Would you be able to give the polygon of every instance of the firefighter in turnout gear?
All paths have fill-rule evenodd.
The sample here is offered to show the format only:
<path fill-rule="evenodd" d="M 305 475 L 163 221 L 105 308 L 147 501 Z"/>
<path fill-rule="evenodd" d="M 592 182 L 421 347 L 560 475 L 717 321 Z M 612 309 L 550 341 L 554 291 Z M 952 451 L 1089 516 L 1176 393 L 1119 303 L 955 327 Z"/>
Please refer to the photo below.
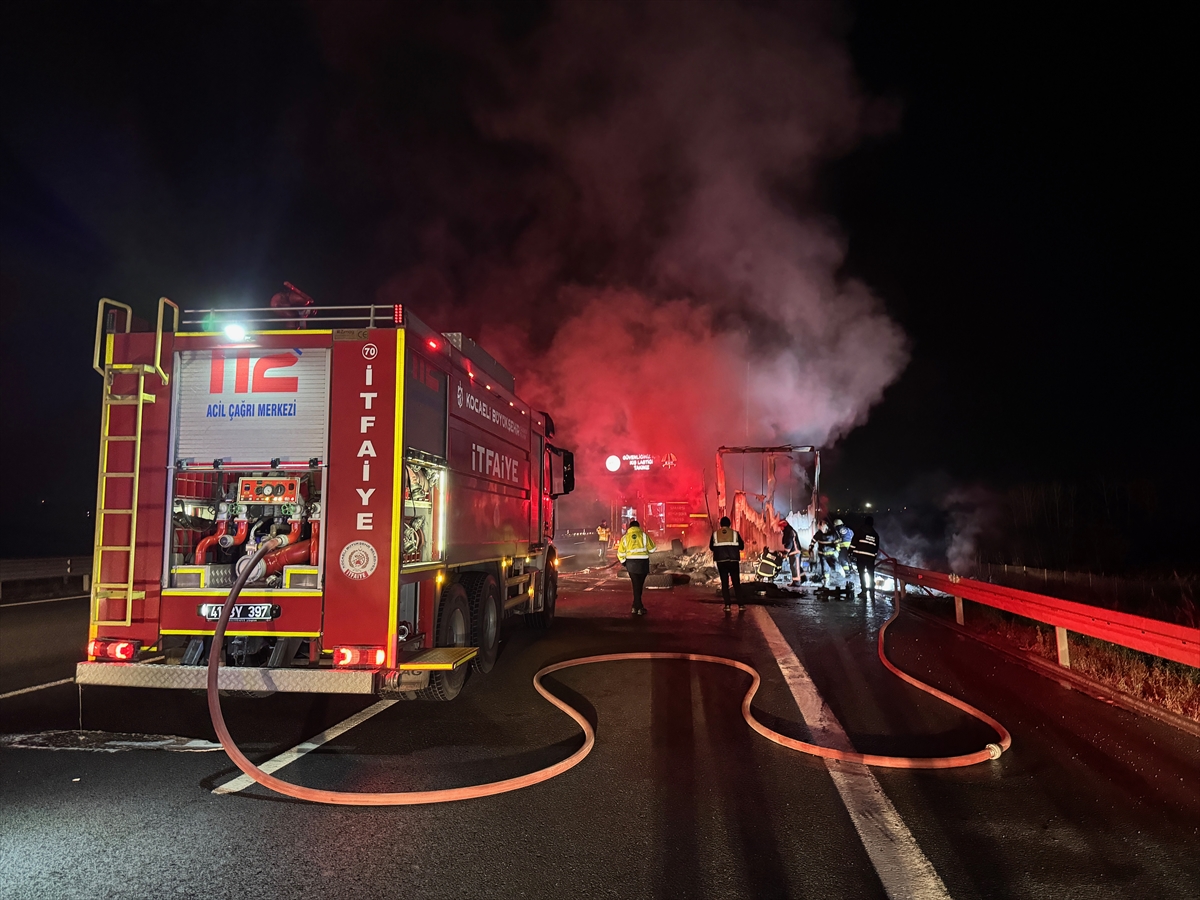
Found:
<path fill-rule="evenodd" d="M 710 549 L 719 573 L 724 601 L 724 612 L 728 614 L 731 610 L 731 601 L 730 582 L 732 582 L 733 594 L 738 600 L 739 612 L 743 612 L 745 607 L 741 600 L 740 577 L 740 565 L 741 553 L 746 546 L 741 534 L 732 528 L 730 519 L 726 516 L 721 518 L 718 529 L 710 537 Z"/>
<path fill-rule="evenodd" d="M 842 573 L 846 587 L 850 588 L 855 574 L 855 570 L 851 558 L 851 550 L 854 539 L 854 532 L 840 519 L 835 519 L 833 532 L 836 538 L 837 556 L 837 563 Z"/>
<path fill-rule="evenodd" d="M 801 550 L 799 537 L 791 524 L 785 520 L 782 532 L 782 545 L 787 555 L 791 576 L 791 585 L 796 586 L 800 585 L 800 560 Z"/>
<path fill-rule="evenodd" d="M 810 549 L 814 554 L 814 561 L 821 572 L 821 579 L 823 587 L 829 587 L 831 577 L 836 570 L 837 558 L 836 536 L 829 531 L 829 527 L 826 522 L 822 522 L 813 537 Z"/>
<path fill-rule="evenodd" d="M 609 545 L 611 534 L 607 521 L 603 521 L 596 529 L 596 532 L 599 543 L 599 558 L 601 562 L 607 562 L 607 549 Z"/>
<path fill-rule="evenodd" d="M 878 535 L 873 526 L 874 522 L 872 515 L 865 518 L 865 527 L 863 531 L 854 542 L 854 554 L 857 564 L 860 583 L 864 598 L 868 596 L 873 603 L 875 598 L 875 566 L 880 548 Z"/>
<path fill-rule="evenodd" d="M 616 548 L 618 559 L 625 567 L 630 576 L 633 592 L 633 604 L 631 614 L 635 616 L 644 616 L 646 611 L 642 601 L 642 595 L 645 582 L 649 574 L 649 565 L 650 555 L 656 548 L 655 541 L 641 529 L 639 522 L 635 519 L 630 521 L 626 532 L 618 542 Z"/>

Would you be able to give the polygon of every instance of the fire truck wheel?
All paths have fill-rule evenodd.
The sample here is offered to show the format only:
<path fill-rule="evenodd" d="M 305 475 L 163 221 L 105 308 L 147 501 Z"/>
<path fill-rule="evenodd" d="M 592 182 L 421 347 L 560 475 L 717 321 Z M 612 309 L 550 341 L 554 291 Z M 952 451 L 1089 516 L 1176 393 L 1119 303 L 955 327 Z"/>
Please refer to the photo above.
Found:
<path fill-rule="evenodd" d="M 461 583 L 455 583 L 446 587 L 443 592 L 438 613 L 436 647 L 469 647 L 470 629 L 470 611 L 466 592 Z M 431 672 L 429 685 L 417 693 L 420 699 L 446 701 L 454 699 L 460 692 L 467 678 L 469 666 L 463 665 L 453 670 Z"/>
<path fill-rule="evenodd" d="M 494 576 L 484 573 L 468 573 L 462 576 L 461 583 L 466 591 L 471 615 L 471 646 L 478 647 L 478 654 L 473 661 L 473 668 L 482 674 L 490 672 L 497 658 L 500 632 L 501 613 L 498 584 Z"/>

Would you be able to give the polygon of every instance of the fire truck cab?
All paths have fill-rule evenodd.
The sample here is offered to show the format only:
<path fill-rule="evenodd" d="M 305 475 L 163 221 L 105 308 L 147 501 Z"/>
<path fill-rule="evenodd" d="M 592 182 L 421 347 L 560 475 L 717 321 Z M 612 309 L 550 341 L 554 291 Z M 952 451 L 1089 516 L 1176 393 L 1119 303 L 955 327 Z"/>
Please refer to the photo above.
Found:
<path fill-rule="evenodd" d="M 552 624 L 556 598 L 555 499 L 574 489 L 574 456 L 552 444 L 554 421 L 516 396 L 513 375 L 464 334 L 435 332 L 401 306 L 212 309 L 184 312 L 162 297 L 156 328 L 137 330 L 130 306 L 103 299 L 98 308 L 94 365 L 104 380 L 88 661 L 78 664 L 79 684 L 203 689 L 209 653 L 222 653 L 219 686 L 226 690 L 355 693 L 451 700 L 462 688 L 469 670 L 486 674 L 496 662 L 502 619 L 519 613 L 534 628 Z M 211 647 L 215 622 L 232 584 L 267 540 L 277 546 L 254 567 L 233 611 L 223 648 Z"/>

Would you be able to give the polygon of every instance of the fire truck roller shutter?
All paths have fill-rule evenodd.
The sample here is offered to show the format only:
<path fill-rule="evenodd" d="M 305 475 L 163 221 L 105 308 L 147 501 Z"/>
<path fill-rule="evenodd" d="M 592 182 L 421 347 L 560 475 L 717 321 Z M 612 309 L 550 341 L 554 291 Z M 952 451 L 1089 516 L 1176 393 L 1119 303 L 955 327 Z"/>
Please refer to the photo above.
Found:
<path fill-rule="evenodd" d="M 443 587 L 437 615 L 435 647 L 462 647 L 471 646 L 468 642 L 470 635 L 470 611 L 467 593 L 462 583 L 456 582 Z M 464 665 L 448 671 L 442 670 L 431 672 L 429 685 L 417 693 L 418 699 L 446 701 L 452 700 L 461 692 L 470 668 Z"/>
<path fill-rule="evenodd" d="M 463 575 L 460 582 L 465 589 L 470 611 L 471 646 L 478 647 L 478 653 L 473 662 L 474 669 L 484 675 L 492 670 L 497 658 L 500 626 L 502 616 L 497 579 L 493 575 L 480 572 L 470 572 Z"/>
<path fill-rule="evenodd" d="M 176 458 L 252 460 L 306 460 L 325 455 L 329 399 L 329 350 L 324 348 L 285 349 L 219 349 L 178 351 L 176 355 L 177 403 L 175 410 Z"/>

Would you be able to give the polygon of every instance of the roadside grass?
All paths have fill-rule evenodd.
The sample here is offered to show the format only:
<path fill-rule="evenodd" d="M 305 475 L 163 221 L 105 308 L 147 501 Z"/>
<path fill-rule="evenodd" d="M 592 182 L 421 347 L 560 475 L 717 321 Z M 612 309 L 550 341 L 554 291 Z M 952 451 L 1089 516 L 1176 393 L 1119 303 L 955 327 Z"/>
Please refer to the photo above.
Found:
<path fill-rule="evenodd" d="M 1077 673 L 1144 702 L 1150 703 L 1200 723 L 1200 669 L 1163 659 L 1074 633 L 1068 632 L 1071 669 Z M 966 629 L 1057 663 L 1057 646 L 1054 628 L 1007 612 L 968 602 L 965 606 L 964 622 Z M 910 596 L 908 602 L 939 617 L 953 619 L 953 604 L 949 598 Z"/>

